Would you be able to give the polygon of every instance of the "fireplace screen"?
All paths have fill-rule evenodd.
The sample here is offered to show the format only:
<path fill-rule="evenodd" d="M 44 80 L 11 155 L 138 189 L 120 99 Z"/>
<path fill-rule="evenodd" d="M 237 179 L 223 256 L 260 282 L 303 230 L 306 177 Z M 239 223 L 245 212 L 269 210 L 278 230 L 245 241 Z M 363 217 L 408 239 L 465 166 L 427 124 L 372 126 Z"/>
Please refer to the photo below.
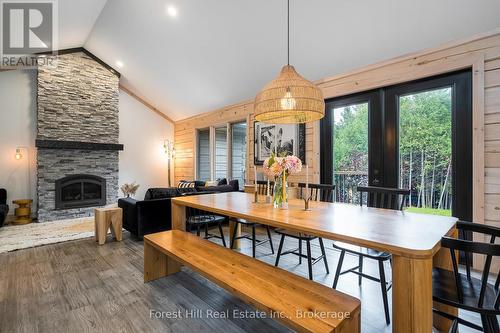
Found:
<path fill-rule="evenodd" d="M 92 175 L 73 175 L 60 179 L 56 181 L 56 209 L 65 209 L 87 207 L 98 206 L 102 206 L 106 204 L 106 181 L 104 178 Z"/>

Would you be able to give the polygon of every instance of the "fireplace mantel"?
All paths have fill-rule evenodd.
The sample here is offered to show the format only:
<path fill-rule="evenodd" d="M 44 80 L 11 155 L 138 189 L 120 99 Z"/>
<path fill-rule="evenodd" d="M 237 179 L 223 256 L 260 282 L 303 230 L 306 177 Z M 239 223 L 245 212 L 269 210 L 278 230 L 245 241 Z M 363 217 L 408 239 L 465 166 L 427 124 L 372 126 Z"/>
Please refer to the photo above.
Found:
<path fill-rule="evenodd" d="M 41 139 L 37 139 L 35 144 L 37 148 L 56 149 L 68 149 L 91 150 L 105 150 L 120 151 L 124 150 L 123 144 L 99 143 L 88 142 L 74 141 L 50 140 Z"/>

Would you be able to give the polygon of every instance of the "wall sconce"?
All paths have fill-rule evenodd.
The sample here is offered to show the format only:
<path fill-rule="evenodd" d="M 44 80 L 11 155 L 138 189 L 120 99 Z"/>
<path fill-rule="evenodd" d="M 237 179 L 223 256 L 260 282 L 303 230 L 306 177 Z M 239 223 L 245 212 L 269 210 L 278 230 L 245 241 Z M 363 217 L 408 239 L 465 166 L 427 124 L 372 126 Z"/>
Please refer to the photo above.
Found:
<path fill-rule="evenodd" d="M 169 140 L 165 140 L 164 143 L 164 149 L 166 156 L 167 154 L 168 167 L 167 165 L 168 173 L 168 187 L 171 187 L 171 160 L 175 158 L 175 153 L 174 142 Z"/>
<path fill-rule="evenodd" d="M 24 157 L 23 156 L 21 152 L 21 148 L 16 148 L 15 158 L 16 160 L 20 160 Z"/>

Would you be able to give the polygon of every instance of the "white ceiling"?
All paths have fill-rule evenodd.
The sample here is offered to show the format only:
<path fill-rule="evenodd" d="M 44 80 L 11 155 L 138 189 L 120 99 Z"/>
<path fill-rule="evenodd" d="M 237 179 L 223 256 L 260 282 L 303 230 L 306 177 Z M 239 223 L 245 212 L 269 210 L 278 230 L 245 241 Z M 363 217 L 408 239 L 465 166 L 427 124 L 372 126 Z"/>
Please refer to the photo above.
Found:
<path fill-rule="evenodd" d="M 60 0 L 57 2 L 59 34 L 58 35 L 58 44 L 57 49 L 65 49 L 83 46 L 87 39 L 91 31 L 96 20 L 100 14 L 107 0 Z"/>
<path fill-rule="evenodd" d="M 123 84 L 174 119 L 178 120 L 234 103 L 253 98 L 259 89 L 277 74 L 286 61 L 285 0 L 108 0 L 84 45 L 87 49 L 121 72 Z M 302 75 L 311 80 L 315 80 L 379 61 L 500 27 L 500 0 L 350 0 L 291 0 L 291 62 Z M 69 26 L 77 27 L 84 19 L 89 22 L 103 1 L 69 1 L 78 8 L 71 17 L 63 18 Z M 166 5 L 175 5 L 178 9 L 178 15 L 175 19 L 166 14 Z M 77 30 L 69 35 L 75 36 L 74 43 L 81 42 L 81 36 L 86 32 Z M 117 59 L 124 63 L 123 69 L 115 66 Z M 62 8 L 67 0 L 59 0 Z"/>

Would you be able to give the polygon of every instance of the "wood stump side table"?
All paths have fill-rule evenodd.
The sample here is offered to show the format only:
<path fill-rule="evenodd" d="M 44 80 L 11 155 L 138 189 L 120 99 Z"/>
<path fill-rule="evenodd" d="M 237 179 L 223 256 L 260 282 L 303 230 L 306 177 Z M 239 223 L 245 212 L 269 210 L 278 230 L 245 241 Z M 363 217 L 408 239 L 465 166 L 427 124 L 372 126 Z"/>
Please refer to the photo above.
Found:
<path fill-rule="evenodd" d="M 122 208 L 112 207 L 114 208 L 97 208 L 94 210 L 95 214 L 95 239 L 101 246 L 105 243 L 108 230 L 111 229 L 111 233 L 118 242 L 122 240 Z"/>
<path fill-rule="evenodd" d="M 19 207 L 14 210 L 15 214 L 15 218 L 11 223 L 14 225 L 19 225 L 28 224 L 32 222 L 31 213 L 31 205 L 33 201 L 34 200 L 28 199 L 21 199 L 19 200 L 13 200 L 13 204 L 15 204 L 19 206 Z"/>

